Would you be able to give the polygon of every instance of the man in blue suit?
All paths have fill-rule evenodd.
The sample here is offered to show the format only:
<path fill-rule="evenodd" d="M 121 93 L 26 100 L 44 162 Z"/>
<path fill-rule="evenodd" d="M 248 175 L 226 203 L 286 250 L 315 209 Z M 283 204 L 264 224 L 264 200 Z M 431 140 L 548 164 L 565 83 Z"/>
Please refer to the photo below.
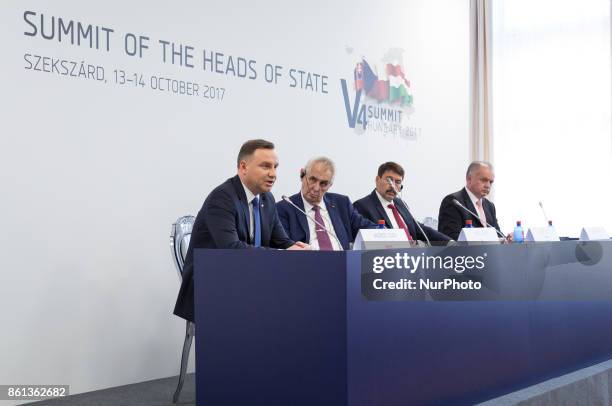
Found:
<path fill-rule="evenodd" d="M 394 162 L 387 162 L 380 165 L 375 181 L 376 183 L 376 188 L 370 195 L 358 200 L 354 203 L 354 207 L 365 217 L 373 221 L 384 220 L 386 228 L 400 228 L 404 229 L 409 240 L 417 240 L 426 241 L 424 233 L 426 234 L 429 241 L 450 241 L 449 237 L 431 228 L 419 223 L 421 227 L 417 227 L 416 221 L 412 216 L 402 200 L 397 197 L 398 193 L 403 187 L 404 170 L 400 165 Z"/>
<path fill-rule="evenodd" d="M 332 184 L 335 172 L 335 166 L 329 158 L 319 157 L 309 161 L 304 169 L 300 170 L 300 175 L 302 184 L 300 193 L 288 197 L 292 203 L 310 215 L 309 218 L 284 199 L 277 204 L 278 213 L 281 223 L 292 240 L 309 243 L 312 249 L 327 250 L 348 250 L 360 229 L 365 228 L 376 228 L 376 224 L 364 218 L 354 208 L 347 196 L 327 192 Z"/>
<path fill-rule="evenodd" d="M 178 316 L 194 322 L 193 259 L 193 250 L 197 248 L 250 249 L 268 247 L 286 249 L 308 249 L 307 245 L 300 242 L 295 242 L 287 236 L 279 220 L 273 196 L 270 191 L 276 179 L 276 171 L 278 160 L 273 143 L 260 139 L 248 141 L 242 145 L 237 160 L 237 175 L 218 186 L 209 194 L 197 216 L 193 228 L 184 266 L 182 282 L 174 312 Z"/>

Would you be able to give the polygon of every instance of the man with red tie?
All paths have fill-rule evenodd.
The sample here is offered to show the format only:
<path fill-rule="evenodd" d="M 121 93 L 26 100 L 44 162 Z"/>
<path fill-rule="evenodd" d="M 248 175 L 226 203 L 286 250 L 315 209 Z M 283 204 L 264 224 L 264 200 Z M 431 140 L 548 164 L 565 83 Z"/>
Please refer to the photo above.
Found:
<path fill-rule="evenodd" d="M 278 216 L 289 237 L 294 240 L 309 244 L 312 250 L 348 250 L 360 229 L 365 228 L 376 228 L 376 224 L 362 217 L 355 209 L 346 195 L 327 192 L 332 185 L 335 172 L 334 162 L 325 157 L 318 157 L 310 160 L 300 172 L 301 184 L 301 191 L 277 203 Z"/>
<path fill-rule="evenodd" d="M 403 187 L 404 170 L 400 165 L 394 162 L 386 162 L 379 166 L 377 175 L 375 179 L 376 187 L 374 191 L 369 195 L 354 202 L 354 206 L 363 216 L 374 222 L 378 222 L 378 220 L 384 220 L 387 228 L 400 228 L 405 231 L 409 240 L 415 240 L 426 241 L 423 231 L 427 236 L 430 241 L 449 241 L 450 237 L 420 223 L 423 233 L 416 223 L 416 222 L 403 202 L 397 197 L 398 193 Z"/>

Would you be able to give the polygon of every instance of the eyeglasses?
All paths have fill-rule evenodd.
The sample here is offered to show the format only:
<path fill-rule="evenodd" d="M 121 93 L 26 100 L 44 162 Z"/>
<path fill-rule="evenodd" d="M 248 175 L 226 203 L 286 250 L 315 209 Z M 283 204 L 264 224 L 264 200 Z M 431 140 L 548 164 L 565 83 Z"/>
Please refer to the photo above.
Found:
<path fill-rule="evenodd" d="M 321 189 L 325 189 L 329 188 L 332 184 L 333 182 L 330 180 L 321 180 L 311 175 L 306 177 L 306 181 L 309 187 L 314 187 L 317 183 Z"/>
<path fill-rule="evenodd" d="M 387 183 L 392 182 L 398 187 L 401 187 L 403 182 L 403 180 L 401 179 L 393 179 L 392 177 L 388 177 L 385 179 Z"/>

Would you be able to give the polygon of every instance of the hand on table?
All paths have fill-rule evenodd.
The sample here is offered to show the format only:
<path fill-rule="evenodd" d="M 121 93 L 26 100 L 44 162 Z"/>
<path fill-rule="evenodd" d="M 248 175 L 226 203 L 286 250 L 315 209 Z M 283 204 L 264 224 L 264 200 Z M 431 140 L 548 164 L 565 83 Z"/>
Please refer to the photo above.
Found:
<path fill-rule="evenodd" d="M 287 248 L 287 250 L 311 250 L 311 249 L 310 245 L 307 244 L 300 241 L 296 241 L 295 244 Z"/>

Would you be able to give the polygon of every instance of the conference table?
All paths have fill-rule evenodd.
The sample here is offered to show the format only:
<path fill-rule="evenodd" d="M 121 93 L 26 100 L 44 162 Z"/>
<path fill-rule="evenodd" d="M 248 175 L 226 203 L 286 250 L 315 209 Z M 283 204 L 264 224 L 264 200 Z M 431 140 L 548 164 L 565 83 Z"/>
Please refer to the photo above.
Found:
<path fill-rule="evenodd" d="M 471 404 L 484 401 L 531 385 L 612 358 L 612 242 L 564 241 L 560 242 L 495 245 L 474 245 L 387 250 L 335 252 L 299 252 L 267 249 L 255 250 L 195 250 L 196 357 L 196 396 L 198 405 L 382 405 Z M 407 289 L 404 280 L 429 280 L 418 289 Z M 453 280 L 451 289 L 440 288 L 440 281 Z"/>

